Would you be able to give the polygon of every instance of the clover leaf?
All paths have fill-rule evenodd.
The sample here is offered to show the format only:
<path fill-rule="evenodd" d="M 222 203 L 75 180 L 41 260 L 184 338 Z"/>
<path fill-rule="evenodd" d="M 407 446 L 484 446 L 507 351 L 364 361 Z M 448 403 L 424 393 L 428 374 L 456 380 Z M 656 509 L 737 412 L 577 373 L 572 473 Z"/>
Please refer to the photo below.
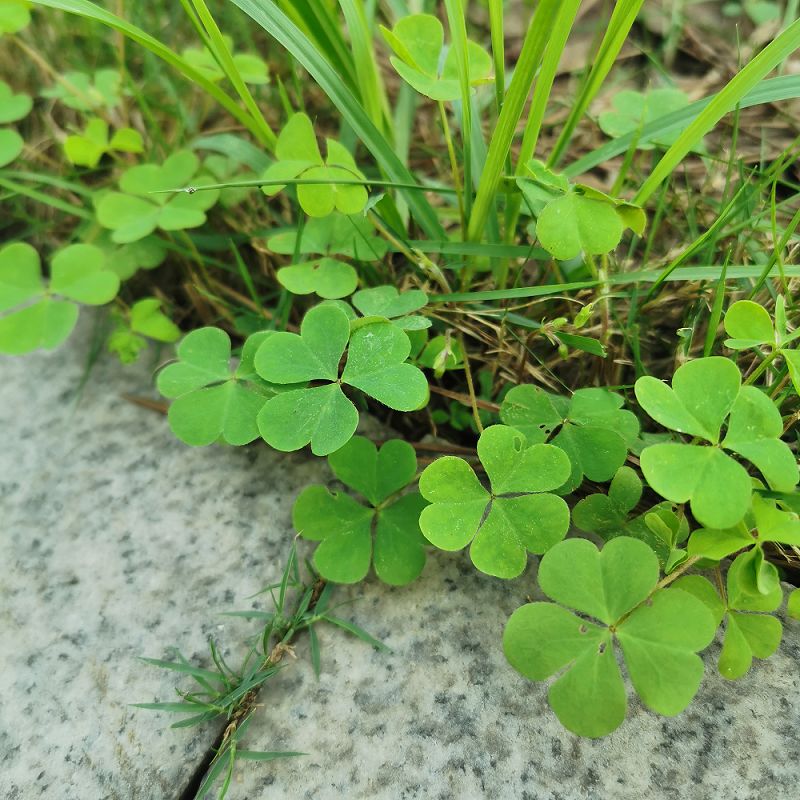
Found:
<path fill-rule="evenodd" d="M 255 357 L 255 366 L 262 379 L 280 385 L 320 381 L 318 385 L 287 391 L 269 400 L 258 417 L 258 426 L 264 440 L 279 451 L 297 450 L 310 443 L 314 455 L 328 455 L 346 444 L 355 432 L 359 417 L 356 407 L 342 390 L 342 384 L 354 387 L 394 410 L 411 411 L 424 406 L 428 399 L 428 385 L 423 372 L 406 362 L 412 347 L 406 334 L 388 322 L 373 321 L 356 328 L 351 335 L 350 320 L 341 309 L 333 305 L 320 305 L 310 310 L 304 317 L 299 334 L 284 332 L 275 333 L 263 342 Z M 347 348 L 347 360 L 340 377 L 339 364 Z"/>
<path fill-rule="evenodd" d="M 569 400 L 548 393 L 528 384 L 512 388 L 505 397 L 500 412 L 502 421 L 522 431 L 529 443 L 548 442 L 557 446 L 566 452 L 572 465 L 571 475 L 559 493 L 567 493 L 578 487 L 585 477 L 602 482 L 610 480 L 625 461 L 628 450 L 638 438 L 639 424 L 634 414 L 621 408 L 624 402 L 621 396 L 600 388 L 578 389 Z"/>
<path fill-rule="evenodd" d="M 627 706 L 625 687 L 614 651 L 615 642 L 620 645 L 629 677 L 646 707 L 668 717 L 681 712 L 695 695 L 703 675 L 703 663 L 697 654 L 712 641 L 716 628 L 712 615 L 696 597 L 678 589 L 656 589 L 659 573 L 657 556 L 643 543 L 623 536 L 607 543 L 600 552 L 587 540 L 571 539 L 559 543 L 543 556 L 538 575 L 541 590 L 556 603 L 534 602 L 517 609 L 507 623 L 503 638 L 505 654 L 512 666 L 530 680 L 544 680 L 558 673 L 548 692 L 549 703 L 564 727 L 581 736 L 598 737 L 608 734 L 623 722 Z"/>
<path fill-rule="evenodd" d="M 235 158 L 218 154 L 213 154 L 206 157 L 203 163 L 203 171 L 211 175 L 217 184 L 230 183 L 248 180 L 253 177 L 252 173 L 245 169 L 240 161 Z M 247 198 L 251 191 L 249 187 L 235 186 L 229 186 L 220 190 L 219 201 L 221 206 L 227 209 L 234 208 L 240 204 Z"/>
<path fill-rule="evenodd" d="M 573 520 L 576 527 L 585 532 L 593 532 L 603 536 L 621 530 L 627 521 L 628 514 L 637 506 L 642 494 L 642 483 L 635 471 L 629 467 L 623 466 L 618 469 L 610 483 L 607 495 L 601 493 L 590 495 L 578 502 L 573 510 Z"/>
<path fill-rule="evenodd" d="M 10 86 L 4 82 L 0 80 L 0 124 L 14 122 L 24 118 L 29 114 L 32 108 L 32 99 L 29 95 L 22 93 L 14 94 Z"/>
<path fill-rule="evenodd" d="M 352 156 L 341 144 L 331 139 L 326 140 L 327 160 L 323 161 L 310 118 L 305 113 L 296 113 L 289 120 L 279 135 L 276 147 L 277 161 L 267 169 L 262 178 L 268 182 L 298 179 L 315 183 L 297 184 L 297 196 L 301 207 L 310 217 L 324 217 L 337 210 L 348 216 L 363 211 L 368 199 L 366 188 L 361 185 L 353 185 L 353 181 L 365 181 L 364 175 L 358 169 Z M 271 197 L 285 189 L 285 185 L 268 185 L 261 190 Z"/>
<path fill-rule="evenodd" d="M 161 265 L 167 257 L 166 243 L 159 236 L 151 235 L 127 244 L 118 244 L 113 241 L 110 231 L 104 230 L 91 243 L 103 250 L 106 255 L 107 268 L 116 273 L 121 280 L 126 280 L 132 277 L 140 269 L 151 270 Z"/>
<path fill-rule="evenodd" d="M 779 509 L 775 500 L 753 493 L 752 504 L 745 517 L 734 526 L 727 529 L 717 530 L 706 528 L 700 529 L 694 532 L 689 542 L 689 554 L 719 560 L 746 548 L 759 547 L 765 542 L 773 542 L 791 546 L 800 546 L 800 519 L 796 513 L 783 511 Z"/>
<path fill-rule="evenodd" d="M 322 298 L 335 299 L 347 296 L 354 292 L 358 284 L 358 275 L 353 266 L 327 256 L 317 260 L 280 268 L 277 272 L 277 278 L 281 285 L 296 295 L 318 294 Z"/>
<path fill-rule="evenodd" d="M 0 129 L 0 167 L 5 166 L 15 160 L 20 154 L 24 147 L 24 141 L 20 135 L 14 130 L 10 129 Z"/>
<path fill-rule="evenodd" d="M 74 134 L 67 137 L 64 143 L 64 147 L 67 158 L 72 164 L 93 168 L 98 164 L 103 156 L 111 151 L 116 152 L 139 153 L 143 152 L 142 136 L 133 128 L 119 128 L 109 140 L 109 125 L 102 119 L 96 117 L 89 119 L 82 134 Z"/>
<path fill-rule="evenodd" d="M 244 82 L 253 85 L 265 84 L 269 82 L 269 72 L 267 64 L 255 54 L 233 52 L 233 40 L 227 36 L 222 36 L 226 49 L 231 54 L 234 68 Z M 224 79 L 225 74 L 212 52 L 206 48 L 194 48 L 190 47 L 183 50 L 182 55 L 183 59 L 210 81 L 217 82 Z"/>
<path fill-rule="evenodd" d="M 304 538 L 321 542 L 314 554 L 314 564 L 325 579 L 341 583 L 356 583 L 366 576 L 372 562 L 376 575 L 385 583 L 401 586 L 415 580 L 422 571 L 426 559 L 424 547 L 426 543 L 419 529 L 419 514 L 426 504 L 418 492 L 399 495 L 415 478 L 417 469 L 416 455 L 412 446 L 400 440 L 389 440 L 379 449 L 366 438 L 356 435 L 342 448 L 329 455 L 328 461 L 337 479 L 367 499 L 368 508 L 349 495 L 331 491 L 327 487 L 318 485 L 308 487 L 298 497 L 293 510 L 293 524 Z"/>
<path fill-rule="evenodd" d="M 13 243 L 0 250 L 0 312 L 10 312 L 0 318 L 0 352 L 13 355 L 24 354 L 37 349 L 53 349 L 64 342 L 75 327 L 79 314 L 79 305 L 101 305 L 109 302 L 118 294 L 119 278 L 107 268 L 103 252 L 97 248 L 86 244 L 69 245 L 56 252 L 51 260 L 50 280 L 48 285 L 42 277 L 40 259 L 36 250 L 26 243 Z"/>
<path fill-rule="evenodd" d="M 379 286 L 358 291 L 352 298 L 353 305 L 366 317 L 375 316 L 388 318 L 396 325 L 405 330 L 420 330 L 431 326 L 431 322 L 428 318 L 412 314 L 428 305 L 428 296 L 423 291 L 414 289 L 400 293 L 394 286 Z"/>
<path fill-rule="evenodd" d="M 359 214 L 349 216 L 335 212 L 325 217 L 311 218 L 303 227 L 299 235 L 295 228 L 275 234 L 268 239 L 267 244 L 270 250 L 277 254 L 290 255 L 310 255 L 345 256 L 360 261 L 378 261 L 384 258 L 388 250 L 388 244 L 384 239 L 374 236 L 373 226 L 367 218 Z"/>
<path fill-rule="evenodd" d="M 739 556 L 731 566 L 726 577 L 727 590 L 725 600 L 721 599 L 717 590 L 710 581 L 699 575 L 684 576 L 675 581 L 675 587 L 692 594 L 704 603 L 713 616 L 717 625 L 725 623 L 725 633 L 718 666 L 721 675 L 730 680 L 735 680 L 745 675 L 751 669 L 753 658 L 766 659 L 778 649 L 782 636 L 782 626 L 780 620 L 768 613 L 777 610 L 784 597 L 779 584 L 767 595 L 749 593 L 746 588 L 748 580 L 745 574 L 748 568 L 747 560 Z"/>
<path fill-rule="evenodd" d="M 252 334 L 245 343 L 238 366 L 231 366 L 231 343 L 227 334 L 218 328 L 206 327 L 192 331 L 182 340 L 177 349 L 177 362 L 167 365 L 159 374 L 156 387 L 163 396 L 173 400 L 168 415 L 170 428 L 179 439 L 190 446 L 206 446 L 220 440 L 232 445 L 245 445 L 258 438 L 257 416 L 269 398 L 276 394 L 277 389 L 266 382 L 255 372 L 254 357 L 260 345 L 271 336 L 271 331 Z"/>
<path fill-rule="evenodd" d="M 620 91 L 613 99 L 613 110 L 601 113 L 598 119 L 600 127 L 606 135 L 616 138 L 639 131 L 649 123 L 662 116 L 685 108 L 689 102 L 688 95 L 677 89 L 664 88 L 651 90 L 646 93 L 629 90 Z M 640 150 L 650 150 L 655 147 L 668 148 L 681 136 L 682 130 L 675 130 L 665 134 L 660 134 L 636 145 Z"/>
<path fill-rule="evenodd" d="M 137 359 L 140 352 L 146 345 L 145 337 L 159 342 L 172 343 L 181 338 L 181 330 L 161 311 L 162 301 L 156 298 L 145 298 L 136 302 L 126 313 L 116 312 L 115 317 L 117 325 L 108 340 L 108 351 L 117 354 L 122 363 L 131 363 Z"/>
<path fill-rule="evenodd" d="M 581 184 L 571 185 L 565 176 L 554 172 L 534 158 L 527 165 L 527 173 L 517 178 L 517 184 L 530 210 L 536 217 L 535 232 L 542 246 L 558 260 L 569 260 L 583 253 L 589 255 L 602 255 L 616 248 L 625 229 L 629 227 L 641 236 L 646 224 L 646 215 L 639 206 L 612 197 L 591 187 Z"/>
<path fill-rule="evenodd" d="M 111 109 L 117 106 L 121 101 L 120 93 L 121 87 L 121 74 L 115 69 L 99 69 L 92 75 L 78 71 L 72 71 L 64 73 L 60 82 L 54 86 L 42 91 L 42 96 L 59 100 L 69 108 L 85 112 L 98 110 L 102 108 Z"/>
<path fill-rule="evenodd" d="M 133 167 L 123 173 L 119 182 L 120 192 L 107 192 L 97 202 L 97 217 L 100 224 L 112 231 L 113 242 L 125 244 L 137 241 L 152 233 L 157 227 L 168 232 L 201 226 L 206 220 L 206 211 L 215 204 L 219 196 L 218 190 L 184 191 L 176 194 L 165 191 L 188 187 L 191 182 L 197 185 L 208 184 L 211 180 L 206 176 L 196 177 L 200 161 L 192 152 L 184 150 L 172 154 L 162 165 L 146 164 Z"/>
<path fill-rule="evenodd" d="M 419 93 L 436 101 L 450 101 L 460 99 L 461 91 L 456 50 L 451 46 L 444 55 L 444 31 L 441 23 L 435 16 L 428 14 L 414 14 L 401 18 L 391 31 L 381 25 L 381 32 L 394 53 L 389 59 L 400 76 Z M 488 53 L 478 44 L 470 40 L 466 43 L 469 68 L 469 82 L 472 87 L 488 82 L 492 71 L 492 60 Z"/>
<path fill-rule="evenodd" d="M 423 367 L 433 370 L 435 377 L 440 378 L 447 370 L 459 370 L 464 369 L 465 355 L 459 341 L 448 332 L 444 334 L 436 336 L 425 343 L 417 358 L 418 363 Z M 419 333 L 427 336 L 427 331 L 423 329 Z"/>
<path fill-rule="evenodd" d="M 800 351 L 788 346 L 800 337 L 800 330 L 789 332 L 786 322 L 785 300 L 781 294 L 776 300 L 775 325 L 764 307 L 754 302 L 746 300 L 738 301 L 730 306 L 724 320 L 725 329 L 729 336 L 725 343 L 727 347 L 736 350 L 765 347 L 769 350 L 781 355 L 785 361 L 796 392 L 800 395 Z"/>
<path fill-rule="evenodd" d="M 791 491 L 798 481 L 797 464 L 788 446 L 779 439 L 783 431 L 780 414 L 770 399 L 754 386 L 742 386 L 739 370 L 733 362 L 721 357 L 708 357 L 686 363 L 675 372 L 671 387 L 649 376 L 641 377 L 635 384 L 636 396 L 644 410 L 663 426 L 707 441 L 712 446 L 672 443 L 651 445 L 641 452 L 640 463 L 644 476 L 653 489 L 668 500 L 678 503 L 690 502 L 694 517 L 707 528 L 724 529 L 735 526 L 745 515 L 750 506 L 752 490 L 750 478 L 743 466 L 725 451 L 731 451 L 746 458 L 758 468 L 771 487 L 778 491 Z M 721 428 L 728 417 L 727 433 L 720 443 Z"/>
<path fill-rule="evenodd" d="M 485 429 L 478 440 L 478 455 L 490 481 L 491 492 L 484 488 L 470 465 L 464 459 L 448 456 L 434 461 L 422 474 L 419 485 L 422 496 L 431 503 L 421 514 L 420 526 L 425 537 L 438 548 L 454 552 L 470 545 L 470 557 L 477 570 L 501 578 L 515 578 L 523 572 L 527 564 L 528 552 L 542 554 L 566 536 L 569 525 L 569 510 L 563 499 L 547 492 L 563 484 L 569 473 L 569 461 L 563 452 L 555 447 L 543 444 L 526 445 L 523 434 L 510 427 L 496 424 Z"/>
<path fill-rule="evenodd" d="M 22 30 L 29 25 L 31 20 L 29 8 L 29 4 L 27 0 L 0 0 L 0 36 L 7 33 L 16 33 Z"/>

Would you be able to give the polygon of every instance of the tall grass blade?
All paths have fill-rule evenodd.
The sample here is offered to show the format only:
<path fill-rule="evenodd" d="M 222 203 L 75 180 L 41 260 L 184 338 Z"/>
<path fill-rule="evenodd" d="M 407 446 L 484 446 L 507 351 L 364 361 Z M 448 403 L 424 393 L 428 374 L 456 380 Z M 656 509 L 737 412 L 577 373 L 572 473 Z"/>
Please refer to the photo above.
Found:
<path fill-rule="evenodd" d="M 563 157 L 579 122 L 602 85 L 605 79 L 614 65 L 640 10 L 644 0 L 621 0 L 615 4 L 605 35 L 602 40 L 588 78 L 575 101 L 547 162 L 549 166 L 556 166 Z"/>
<path fill-rule="evenodd" d="M 478 188 L 468 231 L 469 240 L 478 241 L 482 238 L 488 217 L 503 176 L 505 164 L 508 157 L 516 128 L 528 97 L 562 0 L 541 0 L 534 14 L 525 37 L 518 61 L 496 126 L 492 135 L 486 162 Z"/>

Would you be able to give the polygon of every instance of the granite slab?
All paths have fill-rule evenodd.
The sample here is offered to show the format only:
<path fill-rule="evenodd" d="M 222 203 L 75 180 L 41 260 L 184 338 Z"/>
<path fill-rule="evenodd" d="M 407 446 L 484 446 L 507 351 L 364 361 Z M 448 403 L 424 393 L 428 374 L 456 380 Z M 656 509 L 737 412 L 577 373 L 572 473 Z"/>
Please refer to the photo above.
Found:
<path fill-rule="evenodd" d="M 295 496 L 306 483 L 330 480 L 323 461 L 269 452 L 266 447 L 190 449 L 171 438 L 163 417 L 122 400 L 121 393 L 149 394 L 153 363 L 123 368 L 102 357 L 78 396 L 87 355 L 85 336 L 59 351 L 18 360 L 0 359 L 0 529 L 4 538 L 0 593 L 2 701 L 0 705 L 0 798 L 61 800 L 178 799 L 213 740 L 216 730 L 169 730 L 167 717 L 129 708 L 130 702 L 173 699 L 173 678 L 136 661 L 138 655 L 165 657 L 175 644 L 189 657 L 203 659 L 208 636 L 215 636 L 235 661 L 253 624 L 220 617 L 218 612 L 251 605 L 248 597 L 279 574 L 291 539 L 290 509 Z M 476 574 L 462 554 L 434 554 L 418 582 L 401 590 L 373 582 L 337 591 L 340 612 L 389 645 L 391 653 L 380 652 L 338 629 L 319 627 L 323 673 L 318 681 L 309 663 L 307 638 L 297 641 L 297 656 L 263 694 L 245 743 L 252 750 L 303 750 L 305 758 L 239 766 L 229 797 L 233 800 L 518 798 L 522 800 L 747 800 L 798 797 L 800 776 L 800 623 L 789 622 L 780 651 L 735 684 L 709 670 L 694 704 L 676 719 L 657 717 L 632 698 L 627 723 L 598 742 L 580 739 L 562 729 L 546 704 L 546 686 L 525 681 L 506 665 L 499 643 L 505 621 L 533 590 L 530 576 L 506 583 Z"/>

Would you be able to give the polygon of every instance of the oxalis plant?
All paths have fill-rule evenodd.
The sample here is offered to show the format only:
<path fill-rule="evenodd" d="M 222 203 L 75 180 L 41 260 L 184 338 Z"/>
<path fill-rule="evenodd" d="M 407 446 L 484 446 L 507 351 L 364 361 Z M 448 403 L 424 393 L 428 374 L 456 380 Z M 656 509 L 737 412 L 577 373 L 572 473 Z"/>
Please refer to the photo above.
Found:
<path fill-rule="evenodd" d="M 780 555 L 800 546 L 796 430 L 800 365 L 792 242 L 798 222 L 783 175 L 797 155 L 791 147 L 770 164 L 750 171 L 732 155 L 709 222 L 686 216 L 706 199 L 697 186 L 684 198 L 672 177 L 690 155 L 698 170 L 715 169 L 713 128 L 732 111 L 783 99 L 798 89 L 796 75 L 768 78 L 800 44 L 800 21 L 786 25 L 719 92 L 693 101 L 670 86 L 608 93 L 609 77 L 643 6 L 641 0 L 614 3 L 575 95 L 551 103 L 560 64 L 581 5 L 579 0 L 540 0 L 529 13 L 516 61 L 506 63 L 503 3 L 489 0 L 486 27 L 473 25 L 465 0 L 407 3 L 230 0 L 238 24 L 269 37 L 268 53 L 246 53 L 241 38 L 222 29 L 203 0 L 180 3 L 200 41 L 173 49 L 136 24 L 86 0 L 32 0 L 33 10 L 62 9 L 127 36 L 196 87 L 202 122 L 167 146 L 157 125 L 139 131 L 117 122 L 154 116 L 147 102 L 139 115 L 119 112 L 137 101 L 120 68 L 68 73 L 38 95 L 71 116 L 63 144 L 70 180 L 44 184 L 69 192 L 69 202 L 30 188 L 30 172 L 2 169 L 3 189 L 80 219 L 44 274 L 30 245 L 15 241 L 0 252 L 0 351 L 18 353 L 57 345 L 73 329 L 79 306 L 112 303 L 108 347 L 126 362 L 135 359 L 147 340 L 180 343 L 155 376 L 174 434 L 189 446 L 266 444 L 281 452 L 305 450 L 328 460 L 330 481 L 303 489 L 293 506 L 292 523 L 309 554 L 310 585 L 295 577 L 301 600 L 290 621 L 269 626 L 268 643 L 307 630 L 315 660 L 315 624 L 329 615 L 325 586 L 370 580 L 408 587 L 434 558 L 466 558 L 488 580 L 522 579 L 521 607 L 507 620 L 501 643 L 511 668 L 532 681 L 547 681 L 549 702 L 562 725 L 580 736 L 604 736 L 623 723 L 632 690 L 652 712 L 672 717 L 690 704 L 711 664 L 727 679 L 739 678 L 780 646 L 783 612 L 798 616 L 797 590 L 784 599 Z M 211 692 L 186 698 L 199 721 L 236 716 L 235 734 L 221 742 L 209 775 L 229 783 L 234 757 L 259 758 L 240 742 L 256 700 L 238 701 L 272 675 L 280 655 L 262 643 L 258 658 L 239 673 L 220 668 Z M 26 159 L 24 128 L 33 100 L 19 89 L 1 84 L 4 160 Z M 602 145 L 575 158 L 577 129 L 609 137 Z M 363 436 L 368 413 L 395 429 L 380 443 Z M 30 21 L 29 5 L 16 3 L 5 30 L 17 32 Z M 205 680 L 207 674 L 180 661 L 166 667 Z M 556 126 L 547 121 L 553 108 L 568 109 Z M 171 306 L 187 296 L 183 319 Z M 276 606 L 285 609 L 286 576 Z M 679 218 L 663 235 L 665 217 Z M 719 637 L 721 651 L 703 652 Z"/>

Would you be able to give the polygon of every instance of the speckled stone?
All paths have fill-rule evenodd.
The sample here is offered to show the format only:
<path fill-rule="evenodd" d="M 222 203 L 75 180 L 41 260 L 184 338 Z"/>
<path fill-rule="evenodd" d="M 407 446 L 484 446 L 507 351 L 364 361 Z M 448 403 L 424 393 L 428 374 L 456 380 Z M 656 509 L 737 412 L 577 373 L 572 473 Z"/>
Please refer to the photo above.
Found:
<path fill-rule="evenodd" d="M 5 565 L 0 578 L 1 613 L 0 799 L 177 798 L 217 731 L 169 731 L 166 717 L 130 709 L 130 701 L 170 700 L 174 680 L 135 661 L 137 655 L 163 657 L 174 643 L 189 657 L 203 658 L 207 636 L 221 638 L 232 658 L 241 655 L 250 624 L 221 623 L 217 612 L 249 606 L 247 598 L 278 574 L 291 539 L 290 505 L 307 482 L 329 479 L 323 462 L 271 453 L 265 448 L 191 450 L 172 439 L 163 418 L 123 401 L 121 392 L 149 393 L 148 368 L 122 369 L 103 359 L 76 404 L 73 393 L 81 378 L 85 353 L 77 344 L 56 353 L 18 361 L 0 360 L 0 503 Z M 245 741 L 248 748 L 301 750 L 306 758 L 239 766 L 231 800 L 513 798 L 517 800 L 790 800 L 800 795 L 800 625 L 790 622 L 778 654 L 732 684 L 710 669 L 694 704 L 678 718 L 664 720 L 631 699 L 628 721 L 613 734 L 599 741 L 582 740 L 561 728 L 546 703 L 546 687 L 523 680 L 505 663 L 500 644 L 504 622 L 532 590 L 531 576 L 503 583 L 475 573 L 462 554 L 431 555 L 421 580 L 401 590 L 374 583 L 337 591 L 337 601 L 355 601 L 338 610 L 393 648 L 385 654 L 332 627 L 318 628 L 322 649 L 322 677 L 317 681 L 309 663 L 306 638 L 266 693 Z M 707 652 L 709 661 L 718 656 L 718 643 Z"/>
<path fill-rule="evenodd" d="M 290 503 L 302 486 L 322 476 L 320 462 L 272 453 L 265 448 L 188 448 L 173 438 L 163 416 L 121 399 L 124 392 L 152 397 L 151 364 L 124 368 L 102 357 L 78 395 L 88 355 L 86 336 L 54 353 L 15 359 L 0 356 L 0 533 L 3 542 L 0 578 L 0 799 L 5 800 L 150 800 L 177 798 L 211 744 L 217 730 L 169 730 L 173 718 L 129 707 L 133 702 L 174 701 L 175 676 L 137 662 L 138 655 L 165 659 L 175 645 L 189 658 L 206 658 L 208 636 L 220 640 L 237 663 L 250 628 L 219 614 L 276 579 L 291 542 Z"/>

